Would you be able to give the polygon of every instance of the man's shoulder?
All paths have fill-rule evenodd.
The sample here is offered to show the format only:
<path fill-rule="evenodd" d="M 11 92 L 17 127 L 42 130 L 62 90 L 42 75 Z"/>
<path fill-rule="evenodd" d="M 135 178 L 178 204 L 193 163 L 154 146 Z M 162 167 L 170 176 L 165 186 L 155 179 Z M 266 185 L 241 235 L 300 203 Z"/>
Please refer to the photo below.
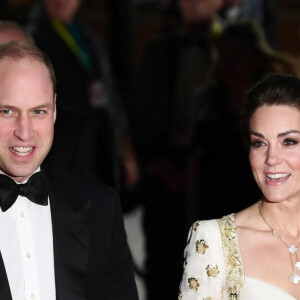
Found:
<path fill-rule="evenodd" d="M 78 198 L 82 201 L 91 201 L 97 204 L 102 204 L 106 203 L 112 205 L 119 201 L 116 190 L 110 186 L 102 182 L 76 174 L 60 171 L 62 170 L 54 170 L 48 167 L 42 166 L 42 170 L 46 175 L 50 188 L 56 192 Z"/>

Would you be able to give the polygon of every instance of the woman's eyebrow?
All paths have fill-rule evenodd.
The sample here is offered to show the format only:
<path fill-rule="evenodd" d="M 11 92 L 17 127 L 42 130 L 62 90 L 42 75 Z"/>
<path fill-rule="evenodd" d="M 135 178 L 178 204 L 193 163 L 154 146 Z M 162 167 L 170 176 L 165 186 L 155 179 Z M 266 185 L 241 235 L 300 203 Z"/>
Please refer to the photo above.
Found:
<path fill-rule="evenodd" d="M 250 135 L 253 135 L 263 138 L 265 137 L 261 134 L 255 131 L 250 131 Z"/>
<path fill-rule="evenodd" d="M 296 133 L 300 134 L 300 132 L 296 130 L 289 130 L 278 134 L 277 137 L 282 137 L 292 133 Z M 254 135 L 259 137 L 264 138 L 264 135 L 261 134 L 255 131 L 250 131 L 250 135 Z"/>
<path fill-rule="evenodd" d="M 290 130 L 288 131 L 277 134 L 279 135 L 276 136 L 281 137 L 287 135 L 291 133 L 296 133 L 300 134 L 300 132 L 296 130 Z"/>

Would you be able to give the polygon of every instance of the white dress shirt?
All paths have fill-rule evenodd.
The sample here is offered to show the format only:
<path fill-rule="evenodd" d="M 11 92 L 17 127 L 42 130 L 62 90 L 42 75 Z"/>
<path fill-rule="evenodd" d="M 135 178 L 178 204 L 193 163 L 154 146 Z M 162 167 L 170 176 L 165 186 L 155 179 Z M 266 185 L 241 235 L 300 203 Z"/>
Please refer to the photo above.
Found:
<path fill-rule="evenodd" d="M 18 196 L 17 200 L 8 210 L 4 212 L 0 209 L 0 248 L 7 275 L 10 288 L 13 300 L 56 300 L 55 289 L 54 262 L 53 249 L 53 240 L 51 214 L 49 200 L 47 206 L 39 205 L 22 196 Z"/>

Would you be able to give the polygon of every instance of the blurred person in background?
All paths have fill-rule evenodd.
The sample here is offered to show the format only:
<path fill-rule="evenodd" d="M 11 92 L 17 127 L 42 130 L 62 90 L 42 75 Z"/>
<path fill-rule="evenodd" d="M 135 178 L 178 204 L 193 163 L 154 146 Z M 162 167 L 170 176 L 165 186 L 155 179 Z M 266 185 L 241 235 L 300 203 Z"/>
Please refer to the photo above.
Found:
<path fill-rule="evenodd" d="M 37 4 L 30 13 L 28 22 L 26 27 L 33 38 L 37 46 L 45 52 L 51 60 L 55 69 L 58 81 L 57 92 L 61 105 L 80 112 L 89 114 L 90 118 L 94 119 L 101 132 L 100 142 L 95 145 L 97 152 L 97 159 L 95 163 L 99 179 L 114 186 L 120 191 L 122 184 L 127 188 L 133 188 L 139 179 L 139 171 L 134 151 L 128 129 L 127 116 L 122 104 L 120 96 L 111 72 L 110 65 L 103 42 L 98 34 L 77 19 L 77 13 L 80 8 L 81 0 L 62 1 L 58 0 L 45 0 Z M 119 183 L 123 177 L 123 183 Z"/>
<path fill-rule="evenodd" d="M 144 220 L 144 227 L 146 238 L 146 282 L 149 300 L 158 299 L 172 299 L 176 298 L 181 266 L 180 254 L 184 246 L 192 205 L 189 204 L 196 198 L 195 191 L 191 189 L 191 183 L 197 180 L 194 160 L 195 156 L 192 137 L 195 129 L 194 116 L 194 110 L 195 106 L 194 97 L 205 85 L 214 64 L 214 57 L 216 41 L 222 31 L 218 16 L 218 11 L 221 5 L 222 0 L 181 0 L 177 3 L 180 14 L 180 26 L 169 28 L 150 40 L 146 47 L 136 81 L 136 89 L 135 98 L 130 105 L 130 111 L 135 145 L 141 165 L 142 173 L 142 198 L 145 209 Z M 167 251 L 166 256 L 161 251 Z"/>
<path fill-rule="evenodd" d="M 224 5 L 223 6 L 220 13 L 222 18 L 225 22 L 237 20 L 253 20 L 260 24 L 260 26 L 264 29 L 266 37 L 268 42 L 273 48 L 277 48 L 278 28 L 278 24 L 279 0 L 223 0 Z"/>

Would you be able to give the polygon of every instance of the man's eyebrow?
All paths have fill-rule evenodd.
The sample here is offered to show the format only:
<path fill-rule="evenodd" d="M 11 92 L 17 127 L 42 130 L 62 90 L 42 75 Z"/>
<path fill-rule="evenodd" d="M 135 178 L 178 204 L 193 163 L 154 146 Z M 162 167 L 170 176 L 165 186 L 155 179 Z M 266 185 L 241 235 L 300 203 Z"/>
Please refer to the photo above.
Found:
<path fill-rule="evenodd" d="M 43 102 L 43 104 L 35 106 L 34 108 L 33 106 L 33 109 L 44 108 L 52 107 L 52 102 L 51 104 L 49 103 L 45 104 L 47 103 L 44 104 Z"/>
<path fill-rule="evenodd" d="M 0 107 L 11 108 L 15 108 L 15 106 L 7 104 L 8 105 L 4 104 L 0 104 Z"/>
<path fill-rule="evenodd" d="M 52 107 L 52 103 L 41 103 L 41 104 L 31 108 L 31 109 L 35 110 L 33 109 L 51 108 Z M 0 104 L 0 108 L 15 109 L 20 109 L 19 107 L 14 105 L 8 104 L 3 103 L 5 104 Z"/>

